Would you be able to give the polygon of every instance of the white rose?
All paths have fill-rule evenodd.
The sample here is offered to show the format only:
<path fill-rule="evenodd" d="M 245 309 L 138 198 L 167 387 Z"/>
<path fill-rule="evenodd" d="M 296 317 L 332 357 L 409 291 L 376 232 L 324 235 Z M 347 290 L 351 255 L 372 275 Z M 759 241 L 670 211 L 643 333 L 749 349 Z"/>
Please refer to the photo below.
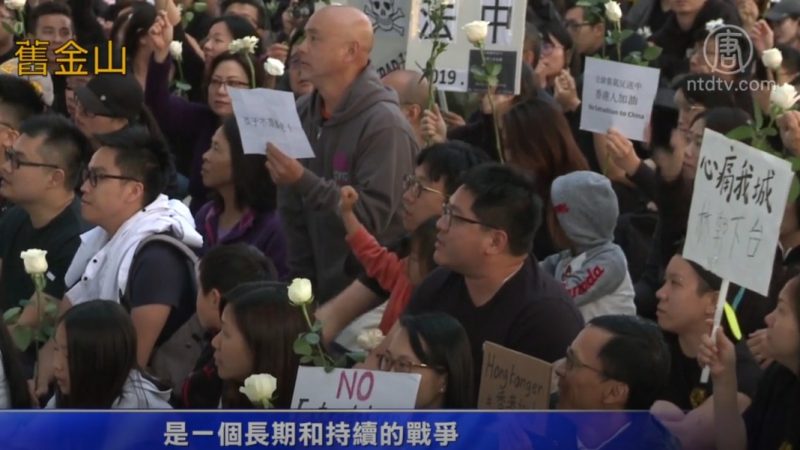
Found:
<path fill-rule="evenodd" d="M 313 302 L 313 294 L 310 280 L 303 278 L 294 278 L 288 289 L 288 295 L 291 303 L 297 306 L 304 305 Z"/>
<path fill-rule="evenodd" d="M 247 36 L 241 39 L 240 38 L 241 44 L 241 48 L 245 50 L 249 54 L 254 54 L 255 52 L 256 46 L 260 40 L 254 36 Z"/>
<path fill-rule="evenodd" d="M 779 86 L 774 87 L 770 95 L 770 103 L 784 111 L 791 109 L 800 98 L 794 86 L 790 84 L 786 83 Z"/>
<path fill-rule="evenodd" d="M 377 328 L 369 329 L 363 331 L 358 335 L 357 340 L 358 345 L 367 351 L 371 351 L 379 346 L 383 340 L 385 336 L 381 330 Z"/>
<path fill-rule="evenodd" d="M 781 67 L 782 61 L 782 55 L 781 51 L 776 48 L 770 48 L 772 49 L 765 50 L 762 55 L 762 61 L 764 65 L 768 68 L 772 70 L 777 70 Z"/>
<path fill-rule="evenodd" d="M 465 31 L 468 40 L 471 44 L 476 45 L 484 41 L 488 33 L 488 28 L 489 22 L 483 21 L 474 21 L 469 23 L 468 23 L 462 27 L 462 30 Z"/>
<path fill-rule="evenodd" d="M 6 7 L 6 8 L 12 11 L 20 11 L 24 9 L 26 2 L 26 0 L 7 0 L 3 3 Z"/>
<path fill-rule="evenodd" d="M 705 27 L 708 32 L 712 32 L 713 30 L 717 28 L 725 25 L 724 20 L 720 18 L 720 19 L 713 20 L 709 21 L 705 24 Z"/>
<path fill-rule="evenodd" d="M 258 405 L 269 406 L 277 386 L 277 379 L 273 376 L 269 374 L 255 374 L 248 377 L 245 381 L 243 386 L 239 388 L 239 392 L 247 396 L 251 403 Z"/>
<path fill-rule="evenodd" d="M 48 264 L 46 259 L 47 251 L 36 249 L 29 249 L 22 252 L 20 256 L 23 260 L 26 273 L 31 274 L 43 274 L 47 272 L 48 268 Z"/>
<path fill-rule="evenodd" d="M 285 66 L 280 60 L 273 58 L 268 58 L 264 64 L 264 68 L 266 72 L 270 75 L 275 77 L 279 77 L 283 75 L 285 70 Z"/>
<path fill-rule="evenodd" d="M 622 16 L 622 11 L 620 6 L 618 2 L 612 0 L 605 3 L 604 8 L 605 6 L 605 14 L 607 19 L 611 22 L 617 23 L 621 20 Z"/>
<path fill-rule="evenodd" d="M 637 34 L 638 34 L 645 39 L 647 39 L 651 37 L 652 36 L 652 32 L 649 26 L 645 26 L 645 27 L 640 28 L 637 30 Z"/>
<path fill-rule="evenodd" d="M 173 59 L 179 63 L 182 59 L 182 42 L 178 41 L 172 41 L 169 46 L 169 52 Z"/>

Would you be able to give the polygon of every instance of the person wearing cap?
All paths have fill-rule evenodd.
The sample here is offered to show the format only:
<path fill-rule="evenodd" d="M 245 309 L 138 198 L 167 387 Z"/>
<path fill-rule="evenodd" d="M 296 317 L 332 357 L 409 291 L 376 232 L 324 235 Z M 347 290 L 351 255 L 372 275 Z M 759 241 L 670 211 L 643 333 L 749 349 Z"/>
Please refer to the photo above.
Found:
<path fill-rule="evenodd" d="M 658 323 L 664 333 L 671 356 L 671 369 L 667 387 L 652 410 L 680 440 L 685 448 L 713 448 L 714 434 L 706 432 L 714 425 L 713 397 L 713 383 L 700 383 L 701 367 L 697 360 L 698 351 L 703 337 L 710 332 L 709 320 L 713 318 L 721 284 L 720 278 L 677 253 L 671 259 L 666 269 L 663 285 L 656 294 L 658 298 L 657 317 Z M 739 411 L 743 412 L 749 406 L 755 392 L 761 372 L 744 341 L 737 343 L 737 357 L 738 403 Z"/>
<path fill-rule="evenodd" d="M 790 45 L 795 48 L 800 50 L 800 43 L 798 39 L 800 36 L 800 0 L 782 0 L 776 3 L 766 12 L 765 17 L 773 31 L 775 44 L 779 44 Z"/>

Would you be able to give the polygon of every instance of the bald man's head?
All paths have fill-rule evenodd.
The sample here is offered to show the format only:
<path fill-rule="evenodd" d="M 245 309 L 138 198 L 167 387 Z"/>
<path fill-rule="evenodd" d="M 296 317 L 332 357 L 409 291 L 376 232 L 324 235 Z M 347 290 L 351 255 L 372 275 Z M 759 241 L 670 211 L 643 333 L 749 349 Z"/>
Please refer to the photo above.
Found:
<path fill-rule="evenodd" d="M 382 80 L 383 84 L 395 90 L 398 94 L 400 104 L 417 105 L 424 109 L 427 105 L 428 99 L 428 81 L 422 78 L 422 74 L 416 71 L 406 70 L 397 70 L 386 75 Z"/>
<path fill-rule="evenodd" d="M 361 10 L 348 6 L 327 6 L 315 12 L 309 19 L 305 28 L 306 38 L 296 49 L 305 72 L 309 74 L 311 81 L 318 85 L 331 76 L 343 74 L 356 75 L 367 66 L 374 43 L 373 27 L 369 18 Z"/>

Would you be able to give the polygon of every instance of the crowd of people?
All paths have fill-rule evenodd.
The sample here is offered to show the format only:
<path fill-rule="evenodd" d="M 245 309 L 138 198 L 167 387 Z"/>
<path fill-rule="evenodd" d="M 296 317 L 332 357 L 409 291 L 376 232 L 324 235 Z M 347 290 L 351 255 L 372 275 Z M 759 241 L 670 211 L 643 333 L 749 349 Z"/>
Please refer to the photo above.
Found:
<path fill-rule="evenodd" d="M 0 8 L 3 26 L 25 17 L 26 39 L 48 41 L 47 75 L 24 75 L 20 67 L 21 43 L 12 26 L 0 27 L 0 285 L 0 305 L 7 323 L 0 325 L 0 408 L 253 408 L 240 389 L 249 375 L 269 373 L 278 379 L 274 408 L 290 408 L 300 359 L 292 344 L 309 328 L 304 316 L 290 302 L 288 283 L 297 277 L 311 280 L 322 346 L 333 356 L 359 350 L 359 335 L 379 329 L 382 339 L 369 349 L 361 368 L 421 374 L 416 409 L 476 408 L 485 341 L 555 364 L 554 408 L 574 410 L 646 410 L 655 418 L 645 423 L 574 429 L 579 448 L 609 448 L 627 434 L 646 448 L 800 449 L 800 277 L 796 247 L 800 241 L 800 216 L 796 200 L 786 204 L 773 270 L 751 267 L 772 281 L 766 297 L 732 283 L 729 290 L 743 338 L 724 327 L 714 335 L 711 324 L 722 280 L 682 254 L 704 128 L 724 133 L 754 122 L 756 108 L 769 113 L 769 90 L 697 90 L 702 83 L 729 80 L 800 84 L 800 0 L 783 0 L 771 5 L 750 0 L 623 0 L 624 39 L 617 48 L 604 39 L 612 29 L 600 2 L 531 0 L 527 12 L 519 94 L 451 94 L 451 110 L 428 107 L 429 85 L 419 72 L 401 69 L 380 78 L 370 59 L 375 43 L 372 21 L 356 7 L 315 5 L 303 0 L 210 0 L 199 10 L 192 2 L 28 0 L 21 15 L 6 1 Z M 661 74 L 645 142 L 633 142 L 614 128 L 599 134 L 579 129 L 585 58 L 601 54 L 615 61 L 655 46 L 663 50 L 651 64 Z M 316 157 L 298 160 L 271 143 L 259 154 L 246 154 L 229 90 L 262 87 L 290 91 L 298 101 L 296 113 Z M 707 38 L 716 20 L 746 29 L 755 56 L 731 75 L 702 56 L 723 50 Z M 87 50 L 88 67 L 126 64 L 128 74 L 63 75 L 55 51 L 71 39 Z M 777 121 L 779 132 L 768 138 L 785 155 L 800 155 L 800 111 L 786 111 Z M 35 282 L 19 255 L 28 248 L 47 251 L 44 283 Z M 759 57 L 774 47 L 784 56 L 776 78 Z M 270 74 L 263 66 L 278 59 L 286 73 Z M 701 383 L 701 368 L 709 367 L 712 380 Z M 252 36 L 252 52 L 240 48 Z"/>

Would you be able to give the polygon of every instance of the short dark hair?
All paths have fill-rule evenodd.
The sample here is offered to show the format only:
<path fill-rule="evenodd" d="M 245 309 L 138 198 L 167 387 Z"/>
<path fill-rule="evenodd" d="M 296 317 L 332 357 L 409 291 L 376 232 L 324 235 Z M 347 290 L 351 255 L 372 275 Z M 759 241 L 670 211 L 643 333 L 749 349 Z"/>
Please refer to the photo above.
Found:
<path fill-rule="evenodd" d="M 741 109 L 733 107 L 715 107 L 701 112 L 695 119 L 701 118 L 706 122 L 704 127 L 722 134 L 726 134 L 735 129 L 742 126 L 751 124 L 751 117 L 747 112 Z"/>
<path fill-rule="evenodd" d="M 225 11 L 233 4 L 240 4 L 252 6 L 257 9 L 258 15 L 258 23 L 261 28 L 266 29 L 270 28 L 267 23 L 266 12 L 265 6 L 263 2 L 259 0 L 224 0 L 221 5 L 220 9 L 225 16 Z"/>
<path fill-rule="evenodd" d="M 266 156 L 262 154 L 245 154 L 243 148 L 238 124 L 235 116 L 231 115 L 223 120 L 222 129 L 230 148 L 230 155 L 232 178 L 234 186 L 236 205 L 224 205 L 222 197 L 214 191 L 210 197 L 219 205 L 225 207 L 230 207 L 234 206 L 240 209 L 250 208 L 258 212 L 270 212 L 275 210 L 277 199 L 277 188 L 265 168 Z"/>
<path fill-rule="evenodd" d="M 12 123 L 8 123 L 15 128 L 18 128 L 22 122 L 33 115 L 40 114 L 44 111 L 45 107 L 40 95 L 29 81 L 12 75 L 4 74 L 0 74 L 0 107 L 9 117 Z"/>
<path fill-rule="evenodd" d="M 222 22 L 225 24 L 233 39 L 240 39 L 249 36 L 255 36 L 257 31 L 248 20 L 243 17 L 236 15 L 232 15 L 224 15 L 214 18 L 209 24 L 209 29 L 216 24 Z M 260 54 L 260 40 L 256 45 L 255 54 Z"/>
<path fill-rule="evenodd" d="M 271 272 L 269 260 L 263 253 L 253 246 L 243 243 L 227 245 L 221 245 L 213 248 L 199 261 L 198 272 L 199 287 L 205 294 L 216 288 L 222 295 L 241 284 L 256 281 L 272 281 L 276 276 Z"/>
<path fill-rule="evenodd" d="M 45 137 L 39 150 L 40 154 L 49 161 L 57 160 L 65 175 L 65 188 L 72 191 L 78 187 L 82 168 L 87 162 L 91 153 L 91 145 L 89 141 L 83 134 L 71 121 L 60 115 L 53 113 L 31 116 L 20 125 L 19 132 L 33 138 Z"/>
<path fill-rule="evenodd" d="M 141 181 L 144 186 L 144 196 L 143 207 L 153 202 L 159 195 L 163 193 L 168 185 L 174 164 L 172 155 L 168 150 L 164 142 L 152 136 L 146 127 L 138 126 L 128 127 L 116 132 L 95 136 L 100 147 L 107 147 L 112 149 L 116 152 L 115 162 L 124 176 L 131 177 Z"/>
<path fill-rule="evenodd" d="M 607 331 L 614 336 L 600 350 L 598 357 L 602 363 L 604 376 L 628 384 L 629 394 L 625 408 L 632 410 L 648 410 L 658 398 L 668 383 L 669 378 L 671 355 L 660 328 L 654 322 L 632 315 L 607 315 L 594 318 L 587 324 Z"/>
<path fill-rule="evenodd" d="M 421 150 L 416 159 L 416 166 L 426 165 L 429 179 L 434 182 L 443 181 L 447 195 L 451 195 L 461 184 L 461 174 L 478 165 L 489 161 L 488 155 L 482 150 L 470 144 L 456 140 L 450 140 L 443 143 L 434 144 Z"/>
<path fill-rule="evenodd" d="M 38 21 L 41 17 L 49 15 L 63 15 L 68 17 L 71 22 L 71 27 L 74 33 L 74 22 L 72 18 L 72 12 L 70 7 L 67 3 L 63 3 L 58 1 L 47 1 L 40 4 L 33 8 L 28 18 L 27 29 L 29 33 L 35 33 Z"/>
<path fill-rule="evenodd" d="M 434 312 L 417 315 L 405 315 L 400 317 L 399 322 L 408 334 L 410 345 L 414 353 L 422 363 L 430 366 L 439 373 L 445 373 L 448 377 L 443 408 L 456 409 L 475 408 L 475 393 L 474 386 L 475 378 L 472 354 L 469 338 L 465 330 L 458 320 L 449 315 L 442 312 Z"/>
<path fill-rule="evenodd" d="M 488 163 L 475 167 L 463 176 L 463 186 L 475 197 L 471 210 L 481 222 L 506 232 L 508 236 L 509 252 L 515 256 L 525 255 L 532 252 L 534 237 L 542 221 L 542 201 L 537 192 L 536 185 L 532 177 L 513 167 L 496 163 Z"/>
<path fill-rule="evenodd" d="M 523 44 L 523 48 L 531 50 L 534 52 L 534 59 L 532 63 L 532 67 L 536 67 L 541 55 L 542 36 L 537 26 L 532 22 L 527 22 L 525 26 L 525 32 Z"/>

